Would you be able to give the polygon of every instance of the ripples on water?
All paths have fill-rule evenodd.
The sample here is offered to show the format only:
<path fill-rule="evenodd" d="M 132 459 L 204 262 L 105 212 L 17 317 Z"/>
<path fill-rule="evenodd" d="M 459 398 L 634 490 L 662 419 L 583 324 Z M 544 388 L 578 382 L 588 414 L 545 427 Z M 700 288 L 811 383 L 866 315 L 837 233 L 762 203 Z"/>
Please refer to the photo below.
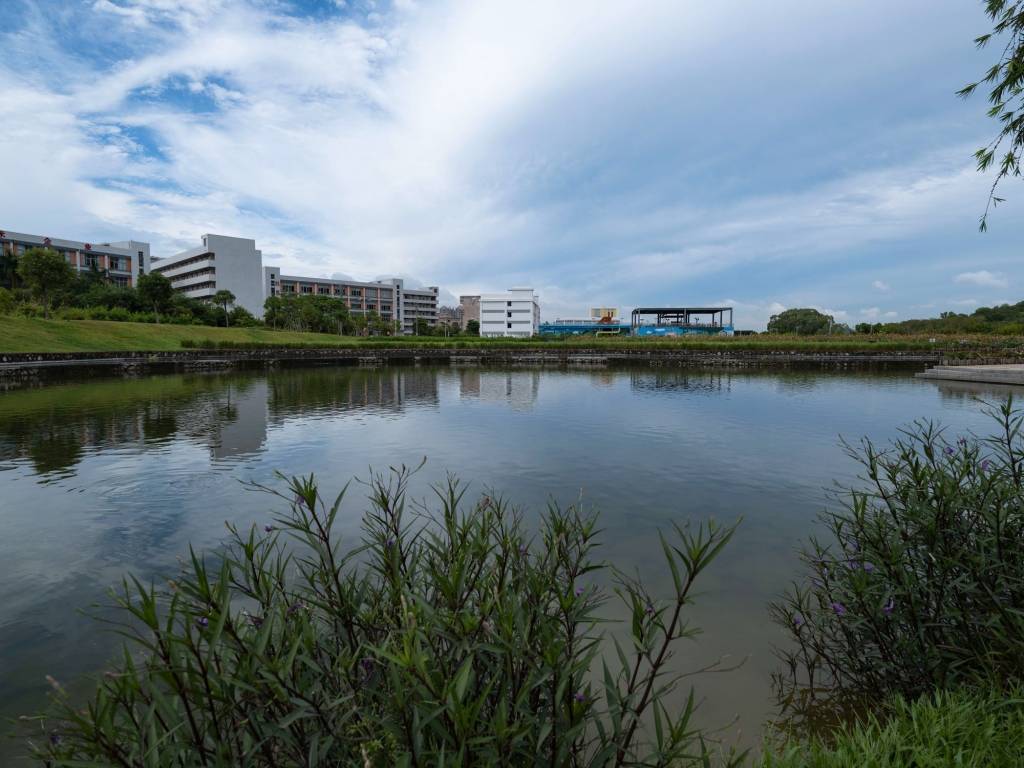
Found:
<path fill-rule="evenodd" d="M 887 440 L 912 418 L 937 418 L 956 431 L 988 429 L 974 395 L 1001 396 L 1001 391 L 915 381 L 910 374 L 748 373 L 667 370 L 570 372 L 527 370 L 398 368 L 374 370 L 320 368 L 259 374 L 193 375 L 98 381 L 0 393 L 0 718 L 35 711 L 45 703 L 45 674 L 67 682 L 102 668 L 113 641 L 77 611 L 99 601 L 128 571 L 149 579 L 171 574 L 190 542 L 200 549 L 217 547 L 227 521 L 244 526 L 268 519 L 271 501 L 244 489 L 243 481 L 272 482 L 274 472 L 317 474 L 328 493 L 369 469 L 429 460 L 413 487 L 420 496 L 448 470 L 536 511 L 552 498 L 568 503 L 582 496 L 602 510 L 606 558 L 657 580 L 661 575 L 656 532 L 673 521 L 745 518 L 736 540 L 710 572 L 696 617 L 707 631 L 685 661 L 699 666 L 720 653 L 752 658 L 740 671 L 699 680 L 709 721 L 722 723 L 737 715 L 745 732 L 754 734 L 769 711 L 770 643 L 778 639 L 766 619 L 765 604 L 794 576 L 795 549 L 811 530 L 833 480 L 852 481 L 854 467 L 836 443 L 839 435 Z M 357 486 L 342 525 L 349 535 L 357 532 L 360 507 Z"/>

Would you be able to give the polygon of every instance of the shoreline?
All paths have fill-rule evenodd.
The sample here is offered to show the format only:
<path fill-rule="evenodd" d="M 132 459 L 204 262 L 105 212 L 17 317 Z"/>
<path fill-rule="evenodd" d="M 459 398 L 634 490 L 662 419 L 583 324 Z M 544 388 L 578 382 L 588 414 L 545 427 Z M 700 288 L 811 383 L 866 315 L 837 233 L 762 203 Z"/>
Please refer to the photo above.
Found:
<path fill-rule="evenodd" d="M 518 348 L 478 349 L 397 347 L 386 349 L 292 349 L 204 350 L 200 349 L 150 352 L 0 353 L 0 382 L 56 380 L 87 375 L 118 376 L 210 370 L 234 370 L 275 367 L 336 366 L 378 367 L 387 365 L 518 366 L 601 368 L 625 367 L 782 368 L 855 369 L 884 368 L 923 369 L 944 363 L 942 352 L 847 352 L 837 351 L 815 352 L 779 350 L 706 350 L 684 349 Z"/>

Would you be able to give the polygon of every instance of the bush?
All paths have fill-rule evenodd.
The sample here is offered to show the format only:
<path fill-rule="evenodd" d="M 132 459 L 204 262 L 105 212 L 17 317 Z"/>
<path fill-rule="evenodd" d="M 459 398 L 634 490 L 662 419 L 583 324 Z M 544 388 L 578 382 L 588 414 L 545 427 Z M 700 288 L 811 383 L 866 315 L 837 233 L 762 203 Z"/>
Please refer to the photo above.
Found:
<path fill-rule="evenodd" d="M 793 718 L 811 718 L 811 725 L 849 716 L 899 693 L 910 701 L 937 688 L 1004 686 L 1024 682 L 1024 415 L 1011 401 L 988 410 L 998 423 L 998 434 L 986 439 L 960 437 L 951 443 L 933 423 L 917 422 L 887 450 L 879 450 L 865 439 L 859 448 L 847 447 L 864 468 L 868 489 L 845 491 L 840 509 L 822 517 L 832 537 L 825 545 L 813 539 L 801 558 L 809 577 L 772 608 L 774 618 L 790 635 L 793 650 L 784 652 L 785 670 L 776 680 L 784 706 Z"/>
<path fill-rule="evenodd" d="M 343 553 L 334 530 L 343 496 L 326 505 L 313 479 L 293 479 L 283 495 L 291 510 L 262 532 L 231 530 L 231 542 L 218 568 L 193 553 L 187 569 L 163 592 L 131 579 L 117 596 L 128 640 L 119 669 L 104 675 L 91 702 L 83 710 L 58 694 L 56 719 L 40 722 L 47 734 L 35 751 L 50 764 L 307 766 L 478 765 L 703 765 L 710 753 L 693 722 L 694 694 L 679 714 L 670 714 L 660 699 L 680 681 L 665 666 L 679 640 L 697 633 L 682 620 L 696 579 L 729 540 L 734 529 L 712 525 L 692 531 L 680 528 L 663 546 L 676 589 L 667 601 L 656 600 L 640 583 L 594 562 L 596 518 L 578 507 L 548 509 L 536 538 L 530 538 L 519 514 L 500 500 L 485 496 L 466 510 L 464 488 L 454 479 L 436 490 L 440 509 L 412 514 L 406 498 L 408 471 L 373 477 L 361 544 Z M 611 575 L 630 616 L 631 637 L 625 648 L 616 642 L 612 663 L 599 661 L 606 650 L 597 615 L 608 596 L 599 581 Z"/>
<path fill-rule="evenodd" d="M 1021 701 L 1024 691 L 1016 690 L 1007 699 L 1000 693 L 973 695 L 963 692 L 938 692 L 910 703 L 898 697 L 886 710 L 884 719 L 870 716 L 863 722 L 842 728 L 827 742 L 817 739 L 791 742 L 778 749 L 768 748 L 762 757 L 761 768 L 901 768 L 908 765 L 917 768 L 1017 768 L 1024 764 L 1024 706 Z"/>
<path fill-rule="evenodd" d="M 15 300 L 13 294 L 7 288 L 0 287 L 0 315 L 6 315 L 12 313 L 15 307 Z"/>

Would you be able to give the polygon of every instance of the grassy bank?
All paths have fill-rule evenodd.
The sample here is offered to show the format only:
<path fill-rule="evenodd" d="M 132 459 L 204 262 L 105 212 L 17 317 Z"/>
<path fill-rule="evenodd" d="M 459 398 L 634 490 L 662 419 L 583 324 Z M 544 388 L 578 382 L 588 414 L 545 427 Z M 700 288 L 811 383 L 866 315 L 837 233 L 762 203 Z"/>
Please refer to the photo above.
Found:
<path fill-rule="evenodd" d="M 379 348 L 404 347 L 469 349 L 513 347 L 622 350 L 627 349 L 671 349 L 818 352 L 918 352 L 941 351 L 958 356 L 982 355 L 1024 358 L 1024 337 L 1000 335 L 913 336 L 903 335 L 857 335 L 837 337 L 805 337 L 770 335 L 676 339 L 635 339 L 624 337 L 549 339 L 483 339 L 472 337 L 377 337 L 367 338 L 270 330 L 265 328 L 230 328 L 84 320 L 48 320 L 10 316 L 0 318 L 0 353 L 56 352 L 171 351 L 187 348 L 209 349 L 286 347 L 299 348 Z"/>

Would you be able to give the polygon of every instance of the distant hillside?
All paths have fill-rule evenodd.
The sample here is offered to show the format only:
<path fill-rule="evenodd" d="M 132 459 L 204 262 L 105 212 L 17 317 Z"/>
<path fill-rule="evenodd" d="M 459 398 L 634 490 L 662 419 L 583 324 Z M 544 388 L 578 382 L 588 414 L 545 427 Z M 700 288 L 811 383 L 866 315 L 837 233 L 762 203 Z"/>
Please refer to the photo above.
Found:
<path fill-rule="evenodd" d="M 1005 304 L 993 307 L 980 307 L 970 314 L 943 312 L 938 318 L 926 319 L 914 319 L 893 323 L 860 323 L 854 329 L 859 333 L 894 333 L 899 334 L 922 333 L 984 333 L 1017 334 L 1024 333 L 1024 300 L 1015 304 Z"/>

